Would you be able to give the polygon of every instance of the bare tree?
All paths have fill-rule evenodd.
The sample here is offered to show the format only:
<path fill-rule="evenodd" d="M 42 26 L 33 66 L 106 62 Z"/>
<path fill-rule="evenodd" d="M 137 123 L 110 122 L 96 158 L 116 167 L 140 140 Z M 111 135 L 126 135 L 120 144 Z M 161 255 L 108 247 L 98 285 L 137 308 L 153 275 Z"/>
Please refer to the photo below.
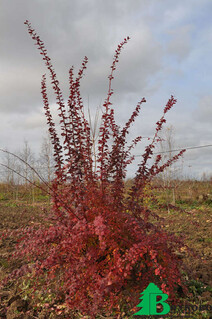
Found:
<path fill-rule="evenodd" d="M 53 153 L 53 149 L 49 134 L 47 136 L 43 137 L 42 146 L 41 144 L 41 149 L 39 157 L 40 170 L 41 174 L 48 183 L 49 185 L 54 177 L 54 165 L 55 165 Z"/>
<path fill-rule="evenodd" d="M 9 169 L 10 167 L 14 168 L 14 158 L 8 153 L 4 153 L 3 163 L 8 167 L 5 167 L 4 170 L 4 176 L 5 184 L 6 182 L 8 189 L 10 186 L 10 185 L 14 183 L 14 172 Z"/>
<path fill-rule="evenodd" d="M 180 175 L 182 175 L 183 165 L 183 160 L 181 160 L 181 164 L 178 160 L 178 163 L 174 163 L 171 167 L 168 167 L 161 173 L 162 185 L 166 198 L 166 202 L 168 210 L 169 212 L 169 206 L 171 202 L 174 206 L 176 203 L 176 191 L 180 184 Z M 161 133 L 160 136 L 161 142 L 160 140 L 158 152 L 161 153 L 162 159 L 163 160 L 161 160 L 163 164 L 172 158 L 174 154 L 174 149 L 176 148 L 174 136 L 174 127 L 172 126 L 168 126 L 170 127 L 166 127 Z"/>
<path fill-rule="evenodd" d="M 20 160 L 21 172 L 22 177 L 23 175 L 22 182 L 25 186 L 25 190 L 27 193 L 30 188 L 32 202 L 34 202 L 35 198 L 35 187 L 33 183 L 37 182 L 35 180 L 34 170 L 30 169 L 30 166 L 33 167 L 35 166 L 35 158 L 27 141 L 25 139 L 24 144 L 24 145 L 21 151 L 19 152 L 19 156 L 22 160 L 21 162 Z M 32 183 L 28 182 L 31 181 L 32 181 Z"/>
<path fill-rule="evenodd" d="M 18 200 L 19 188 L 19 184 L 21 183 L 21 179 L 19 175 L 17 175 L 20 173 L 21 169 L 20 164 L 14 156 L 6 149 L 1 160 L 4 168 L 3 169 L 2 179 L 3 181 L 6 185 L 6 190 L 9 194 L 10 191 L 13 195 L 14 200 Z M 15 174 L 16 171 L 18 174 Z"/>
<path fill-rule="evenodd" d="M 23 184 L 24 182 L 26 186 L 28 183 L 27 179 L 28 180 L 32 177 L 32 173 L 28 165 L 26 164 L 29 164 L 33 166 L 34 162 L 34 155 L 33 155 L 30 147 L 27 141 L 25 139 L 23 149 L 19 152 L 19 156 L 23 161 L 24 162 L 20 162 L 22 174 L 23 176 Z"/>

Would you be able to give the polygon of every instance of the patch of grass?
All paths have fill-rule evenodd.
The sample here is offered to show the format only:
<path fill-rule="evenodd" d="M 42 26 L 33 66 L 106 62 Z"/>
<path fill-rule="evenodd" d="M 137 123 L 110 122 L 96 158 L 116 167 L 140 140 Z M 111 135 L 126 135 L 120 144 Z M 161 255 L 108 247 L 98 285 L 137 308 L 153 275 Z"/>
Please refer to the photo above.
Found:
<path fill-rule="evenodd" d="M 8 259 L 6 258 L 0 257 L 0 267 L 2 267 L 4 269 L 10 268 L 9 267 Z"/>
<path fill-rule="evenodd" d="M 8 194 L 2 193 L 0 193 L 0 201 L 4 201 L 9 199 L 7 195 Z"/>

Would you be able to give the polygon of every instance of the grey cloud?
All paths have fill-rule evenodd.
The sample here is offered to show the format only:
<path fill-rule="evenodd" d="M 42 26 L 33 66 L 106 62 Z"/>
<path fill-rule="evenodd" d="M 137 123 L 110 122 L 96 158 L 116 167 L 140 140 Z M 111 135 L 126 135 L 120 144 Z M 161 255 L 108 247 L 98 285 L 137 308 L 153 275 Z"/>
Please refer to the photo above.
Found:
<path fill-rule="evenodd" d="M 193 115 L 195 119 L 201 123 L 207 123 L 211 125 L 212 121 L 212 95 L 208 95 L 201 97 L 201 99 L 199 101 L 198 106 Z"/>
<path fill-rule="evenodd" d="M 19 65 L 14 63 L 14 64 L 5 63 L 1 75 L 0 85 L 1 107 L 0 105 L 1 112 L 26 112 L 37 107 L 37 105 L 41 105 L 42 101 L 40 90 L 40 85 L 42 70 L 41 68 Z"/>
<path fill-rule="evenodd" d="M 171 39 L 168 45 L 168 52 L 176 56 L 180 62 L 184 60 L 188 56 L 192 49 L 191 42 L 191 34 L 193 27 L 194 26 L 189 25 L 186 25 L 182 26 L 169 32 Z"/>

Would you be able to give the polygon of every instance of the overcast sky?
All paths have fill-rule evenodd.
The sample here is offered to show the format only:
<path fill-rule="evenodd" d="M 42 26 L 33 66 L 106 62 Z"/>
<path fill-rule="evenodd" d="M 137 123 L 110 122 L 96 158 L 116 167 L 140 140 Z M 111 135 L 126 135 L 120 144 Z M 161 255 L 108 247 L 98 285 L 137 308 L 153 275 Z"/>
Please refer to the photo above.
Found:
<path fill-rule="evenodd" d="M 124 125 L 139 100 L 144 97 L 148 100 L 143 106 L 141 114 L 132 128 L 130 138 L 140 135 L 152 137 L 156 122 L 161 117 L 163 108 L 172 93 L 179 101 L 167 116 L 167 127 L 172 125 L 174 129 L 175 148 L 212 144 L 212 18 L 212 0 L 180 0 L 176 1 L 166 0 L 51 0 L 0 0 L 0 71 L 0 112 L 1 116 L 0 129 L 0 147 L 15 151 L 22 148 L 26 139 L 36 155 L 40 151 L 41 142 L 47 131 L 40 90 L 41 75 L 47 72 L 40 55 L 28 33 L 24 21 L 28 19 L 45 44 L 52 61 L 66 99 L 68 92 L 68 70 L 73 64 L 78 70 L 85 54 L 89 60 L 86 75 L 82 81 L 82 94 L 85 108 L 89 106 L 94 114 L 96 109 L 105 99 L 108 87 L 108 78 L 114 52 L 118 44 L 128 35 L 131 39 L 122 52 L 113 84 L 114 95 L 112 100 L 118 124 Z M 199 178 L 204 172 L 212 176 L 212 147 L 188 150 L 184 158 L 184 174 Z M 135 150 L 134 154 L 142 154 L 144 143 Z M 51 98 L 51 106 L 54 114 L 56 114 L 55 102 Z M 135 166 L 128 171 L 132 174 Z"/>

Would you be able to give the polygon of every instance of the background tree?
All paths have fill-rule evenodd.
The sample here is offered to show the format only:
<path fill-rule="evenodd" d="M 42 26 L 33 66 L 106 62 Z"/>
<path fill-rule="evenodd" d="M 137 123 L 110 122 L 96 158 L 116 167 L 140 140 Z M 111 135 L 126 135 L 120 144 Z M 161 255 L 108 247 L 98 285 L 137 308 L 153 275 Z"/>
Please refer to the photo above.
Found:
<path fill-rule="evenodd" d="M 55 163 L 53 153 L 53 149 L 51 141 L 49 134 L 46 135 L 48 136 L 43 137 L 40 154 L 39 155 L 39 161 L 41 174 L 46 181 L 50 184 L 54 177 L 54 169 Z"/>
<path fill-rule="evenodd" d="M 35 167 L 36 161 L 35 157 L 31 150 L 31 148 L 28 142 L 25 139 L 23 147 L 19 152 L 18 155 L 22 161 L 19 160 L 20 170 L 22 177 L 22 183 L 25 187 L 25 192 L 27 195 L 29 188 L 31 191 L 31 199 L 33 203 L 34 201 L 35 191 L 35 187 L 34 183 L 36 182 L 35 173 L 30 167 Z"/>
<path fill-rule="evenodd" d="M 24 162 L 20 162 L 22 175 L 23 175 L 23 182 L 26 186 L 30 183 L 28 181 L 26 181 L 32 177 L 32 173 L 28 165 L 27 164 L 33 165 L 34 163 L 34 155 L 33 155 L 30 147 L 28 141 L 25 140 L 24 143 L 23 147 L 19 152 L 19 156 L 23 161 Z"/>
<path fill-rule="evenodd" d="M 170 166 L 165 168 L 163 172 L 159 175 L 162 181 L 162 187 L 164 191 L 166 204 L 169 212 L 169 205 L 171 204 L 175 205 L 176 203 L 177 188 L 180 186 L 181 182 L 183 167 L 183 157 L 179 161 Z M 159 135 L 160 141 L 158 144 L 157 151 L 161 156 L 161 162 L 164 163 L 171 159 L 174 155 L 176 153 L 175 148 L 176 150 L 176 145 L 174 135 L 174 128 L 172 125 L 162 129 Z"/>
<path fill-rule="evenodd" d="M 9 194 L 12 194 L 13 199 L 18 200 L 19 190 L 19 186 L 21 183 L 21 178 L 19 174 L 21 173 L 21 166 L 19 161 L 6 149 L 2 154 L 2 162 L 3 166 L 2 173 L 2 181 L 3 181 L 6 188 L 6 192 Z"/>

